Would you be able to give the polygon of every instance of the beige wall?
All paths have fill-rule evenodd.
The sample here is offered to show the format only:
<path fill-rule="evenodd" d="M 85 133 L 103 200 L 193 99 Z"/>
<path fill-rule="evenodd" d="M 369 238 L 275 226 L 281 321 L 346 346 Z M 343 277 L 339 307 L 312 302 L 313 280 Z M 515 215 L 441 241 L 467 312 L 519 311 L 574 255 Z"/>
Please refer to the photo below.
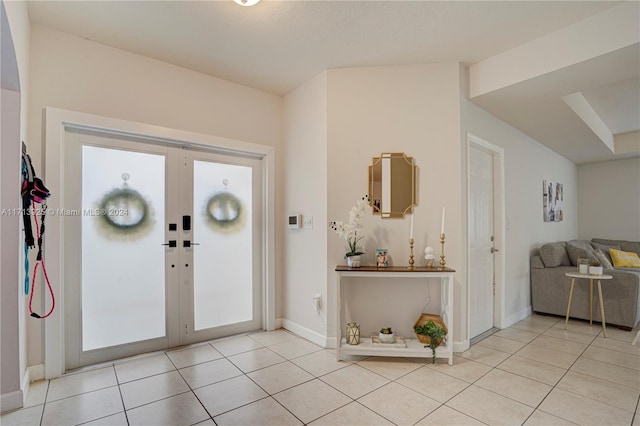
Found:
<path fill-rule="evenodd" d="M 415 211 L 414 233 L 416 258 L 420 263 L 425 246 L 438 247 L 442 207 L 446 207 L 447 265 L 457 270 L 454 291 L 454 303 L 458 303 L 464 283 L 460 271 L 462 254 L 461 237 L 461 153 L 459 101 L 460 95 L 458 63 L 443 64 L 337 69 L 328 70 L 328 103 L 327 212 L 328 220 L 348 220 L 348 212 L 367 191 L 367 173 L 373 157 L 383 152 L 402 152 L 415 157 L 419 170 L 418 195 L 419 201 Z M 384 326 L 391 325 L 402 335 L 412 335 L 412 327 L 429 298 L 428 312 L 439 312 L 439 285 L 426 285 L 418 279 L 404 284 L 389 282 L 368 286 L 364 283 L 354 285 L 350 307 L 351 319 L 361 324 L 361 335 L 366 336 Z M 410 219 L 382 219 L 369 213 L 365 223 L 364 264 L 374 264 L 375 249 L 387 248 L 393 265 L 408 265 Z M 328 263 L 327 268 L 329 300 L 334 302 L 336 285 L 335 265 L 344 264 L 345 242 L 331 231 L 328 237 Z M 455 342 L 462 336 L 460 325 L 467 314 L 455 305 Z M 329 309 L 329 335 L 335 337 L 335 303 Z"/>
<path fill-rule="evenodd" d="M 506 232 L 504 252 L 506 269 L 505 284 L 505 326 L 509 326 L 531 313 L 529 266 L 530 253 L 545 243 L 577 238 L 578 232 L 578 178 L 576 165 L 467 100 L 463 99 L 461 104 L 462 108 L 462 130 L 504 149 L 505 177 L 505 212 Z M 564 187 L 564 220 L 560 222 L 543 222 L 542 183 L 544 179 L 562 183 Z"/>
<path fill-rule="evenodd" d="M 40 26 L 34 25 L 31 34 L 31 85 L 29 131 L 30 135 L 41 135 L 43 107 L 54 107 L 217 136 L 277 147 L 276 170 L 281 170 L 281 152 L 282 98 L 277 96 L 178 67 L 159 61 L 106 46 Z M 41 364 L 43 357 L 41 323 L 32 323 L 28 333 L 29 365 Z M 31 140 L 33 156 L 38 168 L 42 166 L 42 143 L 34 136 Z M 276 217 L 283 218 L 282 206 L 277 204 Z M 282 176 L 276 171 L 276 188 L 279 188 Z M 277 229 L 278 236 L 284 231 L 284 225 Z M 281 274 L 276 270 L 277 278 Z"/>
<path fill-rule="evenodd" d="M 283 242 L 282 270 L 284 270 L 281 306 L 283 306 L 282 316 L 286 327 L 298 332 L 320 344 L 326 344 L 327 284 L 327 242 L 328 222 L 326 209 L 327 197 L 327 72 L 325 71 L 288 94 L 284 100 L 284 117 L 283 134 L 285 157 L 283 195 L 285 206 L 285 214 L 299 213 L 305 218 L 313 217 L 313 229 L 287 230 Z M 317 292 L 321 294 L 324 302 L 320 314 L 316 313 L 312 298 Z"/>
<path fill-rule="evenodd" d="M 581 239 L 601 238 L 640 241 L 640 158 L 626 159 L 585 164 L 578 166 L 579 234 Z"/>

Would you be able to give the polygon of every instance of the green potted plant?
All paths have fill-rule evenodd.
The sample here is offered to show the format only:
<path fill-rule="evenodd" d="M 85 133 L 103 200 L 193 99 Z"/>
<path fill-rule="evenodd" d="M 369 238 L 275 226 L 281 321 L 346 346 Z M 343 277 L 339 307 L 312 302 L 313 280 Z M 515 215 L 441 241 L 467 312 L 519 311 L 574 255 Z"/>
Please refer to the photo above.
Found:
<path fill-rule="evenodd" d="M 429 337 L 429 344 L 424 346 L 431 348 L 432 352 L 432 361 L 435 365 L 436 357 L 436 349 L 440 344 L 444 338 L 446 333 L 442 325 L 436 325 L 433 321 L 429 321 L 424 324 L 415 326 L 414 330 L 416 334 Z"/>
<path fill-rule="evenodd" d="M 391 327 L 384 327 L 386 328 L 381 328 L 379 334 L 379 338 L 381 343 L 393 343 L 394 339 L 394 334 Z"/>

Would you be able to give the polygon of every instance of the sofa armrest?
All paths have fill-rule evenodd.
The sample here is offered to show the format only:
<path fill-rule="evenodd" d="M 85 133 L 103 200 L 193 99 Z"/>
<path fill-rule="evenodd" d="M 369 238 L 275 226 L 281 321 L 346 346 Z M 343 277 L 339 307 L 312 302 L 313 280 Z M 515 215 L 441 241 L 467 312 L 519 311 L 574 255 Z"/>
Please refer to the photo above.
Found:
<path fill-rule="evenodd" d="M 539 255 L 535 255 L 531 257 L 530 262 L 530 267 L 533 269 L 544 269 L 545 267 L 543 263 L 542 259 Z"/>

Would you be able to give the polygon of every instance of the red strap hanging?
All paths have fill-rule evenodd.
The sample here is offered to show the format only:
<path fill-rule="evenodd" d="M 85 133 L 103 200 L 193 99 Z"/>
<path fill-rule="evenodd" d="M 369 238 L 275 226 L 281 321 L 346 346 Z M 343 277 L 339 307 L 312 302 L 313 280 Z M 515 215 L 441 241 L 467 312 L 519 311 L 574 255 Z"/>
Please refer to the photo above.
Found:
<path fill-rule="evenodd" d="M 42 319 L 46 318 L 52 314 L 55 307 L 55 295 L 51 286 L 44 261 L 44 257 L 42 249 L 42 238 L 44 234 L 44 222 L 46 211 L 46 204 L 43 205 L 42 216 L 42 223 L 40 227 L 37 216 L 35 213 L 35 201 L 33 201 L 32 208 L 33 206 L 34 216 L 36 227 L 37 238 L 39 249 L 33 273 L 31 287 L 31 292 L 29 300 L 29 312 L 32 317 Z M 36 283 L 37 270 L 41 264 L 45 279 L 52 301 L 50 310 L 46 314 L 42 316 L 34 312 L 32 308 L 33 297 Z"/>

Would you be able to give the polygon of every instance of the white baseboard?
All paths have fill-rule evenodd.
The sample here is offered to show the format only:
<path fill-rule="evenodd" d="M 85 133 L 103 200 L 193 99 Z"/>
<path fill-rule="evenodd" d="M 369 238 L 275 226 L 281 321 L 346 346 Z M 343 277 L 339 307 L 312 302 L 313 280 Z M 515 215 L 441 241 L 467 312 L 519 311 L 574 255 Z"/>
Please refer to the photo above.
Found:
<path fill-rule="evenodd" d="M 533 314 L 532 308 L 533 307 L 529 306 L 520 311 L 510 315 L 505 319 L 506 323 L 503 328 L 507 328 L 518 322 L 523 319 Z"/>
<path fill-rule="evenodd" d="M 455 342 L 454 340 L 453 345 L 453 352 L 456 353 L 460 353 L 465 351 L 469 349 L 470 347 L 470 340 L 466 340 Z"/>
<path fill-rule="evenodd" d="M 325 348 L 327 347 L 327 337 L 321 334 L 300 325 L 296 323 L 285 318 L 280 319 L 282 323 L 282 327 L 312 342 Z"/>
<path fill-rule="evenodd" d="M 337 339 L 334 337 L 328 337 L 300 325 L 284 318 L 278 318 L 276 323 L 282 323 L 281 327 L 290 331 L 298 335 L 299 336 L 328 349 L 335 349 L 337 346 Z M 453 342 L 453 351 L 457 353 L 466 351 L 470 346 L 469 340 Z"/>
<path fill-rule="evenodd" d="M 29 381 L 30 382 L 28 383 L 37 381 L 45 379 L 44 378 L 44 364 L 37 364 L 39 365 L 35 365 L 28 367 L 26 372 L 25 377 L 28 377 Z"/>
<path fill-rule="evenodd" d="M 44 378 L 44 364 L 38 364 L 27 368 L 21 382 L 21 389 L 16 391 L 10 392 L 0 395 L 0 411 L 3 412 L 22 408 L 29 391 L 30 383 Z"/>
<path fill-rule="evenodd" d="M 12 411 L 23 407 L 24 403 L 24 395 L 22 390 L 16 390 L 16 391 L 5 393 L 0 395 L 0 412 Z"/>
<path fill-rule="evenodd" d="M 25 402 L 29 392 L 31 383 L 37 381 L 44 379 L 44 364 L 38 364 L 27 368 L 24 375 L 22 380 L 21 387 L 23 399 L 23 403 Z"/>
<path fill-rule="evenodd" d="M 337 338 L 335 337 L 327 337 L 326 342 L 327 342 L 325 347 L 329 349 L 336 349 L 337 347 Z"/>
<path fill-rule="evenodd" d="M 276 318 L 275 321 L 275 329 L 283 328 L 283 319 L 281 318 Z M 266 331 L 270 331 L 272 330 L 268 330 Z"/>

